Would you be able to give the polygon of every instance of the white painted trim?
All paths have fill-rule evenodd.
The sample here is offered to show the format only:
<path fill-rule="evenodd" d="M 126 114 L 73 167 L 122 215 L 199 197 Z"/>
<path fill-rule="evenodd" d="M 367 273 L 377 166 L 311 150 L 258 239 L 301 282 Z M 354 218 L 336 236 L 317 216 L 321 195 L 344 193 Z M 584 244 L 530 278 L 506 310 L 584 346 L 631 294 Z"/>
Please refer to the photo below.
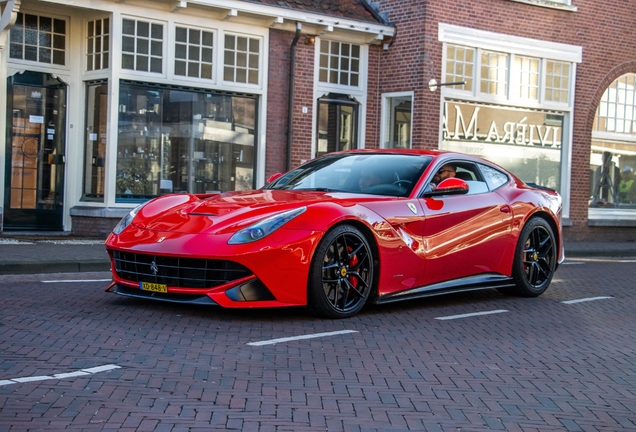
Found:
<path fill-rule="evenodd" d="M 360 61 L 359 86 L 345 86 L 319 82 L 320 48 L 321 38 L 316 38 L 314 46 L 314 77 L 312 129 L 311 158 L 316 157 L 317 145 L 317 128 L 318 106 L 318 99 L 328 93 L 335 93 L 347 95 L 354 97 L 359 104 L 359 120 L 357 134 L 358 149 L 364 149 L 366 142 L 366 125 L 368 96 L 367 91 L 368 87 L 369 57 L 369 49 L 368 45 L 360 45 L 354 42 L 347 41 L 330 38 L 325 40 L 338 42 L 355 44 L 360 46 Z"/>
<path fill-rule="evenodd" d="M 548 8 L 562 10 L 571 12 L 575 12 L 578 10 L 576 6 L 571 5 L 571 0 L 561 1 L 539 0 L 509 0 L 515 2 L 528 4 L 530 5 Z"/>
<path fill-rule="evenodd" d="M 463 27 L 443 23 L 439 23 L 438 34 L 439 41 L 454 44 L 508 53 L 519 54 L 568 62 L 578 63 L 582 62 L 582 47 L 578 46 L 542 40 L 526 38 L 487 31 Z"/>
<path fill-rule="evenodd" d="M 605 208 L 593 208 L 589 207 L 588 210 L 588 220 L 625 220 L 636 221 L 636 209 Z"/>
<path fill-rule="evenodd" d="M 380 128 L 380 137 L 379 148 L 385 148 L 385 142 L 387 142 L 389 137 L 386 135 L 391 132 L 387 128 L 389 121 L 388 115 L 389 117 L 391 114 L 391 110 L 389 104 L 389 99 L 401 97 L 410 97 L 412 106 L 411 111 L 411 127 L 409 141 L 409 148 L 412 148 L 413 140 L 412 141 L 413 133 L 413 123 L 414 103 L 415 98 L 414 95 L 414 91 L 407 91 L 403 92 L 397 92 L 383 93 L 381 96 L 381 105 Z"/>
<path fill-rule="evenodd" d="M 393 37 L 396 31 L 395 27 L 378 23 L 355 20 L 341 17 L 334 17 L 310 11 L 259 4 L 251 2 L 236 0 L 188 0 L 186 4 L 197 5 L 214 9 L 231 11 L 235 9 L 237 17 L 255 15 L 261 18 L 276 20 L 282 19 L 290 24 L 298 21 L 304 24 L 312 25 L 317 33 L 328 27 L 352 33 L 364 34 L 368 37 L 372 36 L 379 41 L 384 37 Z M 92 0 L 88 2 L 84 0 L 42 0 L 40 2 L 82 8 L 88 8 L 94 10 L 107 10 L 114 13 L 121 8 L 121 1 L 103 0 Z M 135 4 L 147 3 L 154 8 L 162 7 L 169 13 L 170 5 L 160 2 L 146 2 L 140 1 Z"/>

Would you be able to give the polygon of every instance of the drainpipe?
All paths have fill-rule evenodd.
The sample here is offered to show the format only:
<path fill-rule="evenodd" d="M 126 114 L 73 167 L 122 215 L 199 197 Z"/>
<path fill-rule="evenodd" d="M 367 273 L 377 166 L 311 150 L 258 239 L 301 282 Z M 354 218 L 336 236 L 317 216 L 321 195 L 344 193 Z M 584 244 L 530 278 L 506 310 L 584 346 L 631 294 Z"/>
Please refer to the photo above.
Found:
<path fill-rule="evenodd" d="M 293 129 L 292 120 L 292 116 L 294 100 L 294 85 L 295 63 L 296 46 L 300 36 L 302 28 L 302 24 L 300 22 L 296 22 L 296 32 L 291 45 L 290 54 L 289 88 L 288 101 L 288 123 L 287 140 L 286 163 L 286 167 L 285 171 L 289 171 L 291 167 L 292 139 L 292 133 Z"/>

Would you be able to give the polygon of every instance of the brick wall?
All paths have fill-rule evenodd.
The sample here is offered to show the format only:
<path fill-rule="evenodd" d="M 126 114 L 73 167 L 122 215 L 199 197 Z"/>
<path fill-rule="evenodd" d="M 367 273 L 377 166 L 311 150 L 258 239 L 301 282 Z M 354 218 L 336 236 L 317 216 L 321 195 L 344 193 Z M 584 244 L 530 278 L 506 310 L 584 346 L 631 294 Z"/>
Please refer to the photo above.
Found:
<path fill-rule="evenodd" d="M 270 42 L 268 80 L 267 122 L 266 164 L 265 179 L 276 173 L 285 171 L 287 138 L 287 126 L 289 82 L 290 47 L 295 34 L 278 30 L 271 30 L 269 37 Z"/>
<path fill-rule="evenodd" d="M 285 171 L 287 144 L 289 77 L 291 46 L 295 33 L 278 30 L 270 30 L 270 46 L 267 118 L 267 137 L 266 178 L 274 173 Z M 292 124 L 293 122 L 291 168 L 299 165 L 302 160 L 307 160 L 311 158 L 313 101 L 314 53 L 315 45 L 306 43 L 307 36 L 302 33 L 296 46 L 296 64 L 294 78 L 294 104 L 292 112 Z M 302 113 L 302 107 L 307 107 L 307 113 Z"/>
<path fill-rule="evenodd" d="M 101 237 L 106 238 L 121 219 L 121 218 L 90 217 L 84 216 L 72 216 L 72 230 L 74 235 L 90 237 Z"/>
<path fill-rule="evenodd" d="M 438 148 L 440 113 L 440 92 L 428 92 L 427 83 L 432 77 L 440 81 L 442 68 L 442 45 L 438 40 L 438 22 L 523 37 L 582 46 L 584 59 L 577 67 L 573 128 L 570 217 L 574 226 L 565 228 L 566 239 L 611 239 L 636 240 L 636 228 L 618 227 L 587 227 L 587 210 L 589 195 L 589 170 L 591 130 L 594 115 L 601 96 L 609 84 L 623 73 L 636 72 L 636 28 L 633 24 L 633 6 L 622 0 L 605 1 L 589 0 L 575 0 L 576 12 L 547 8 L 506 0 L 426 0 L 380 0 L 381 11 L 389 13 L 389 20 L 395 22 L 398 30 L 397 38 L 389 51 L 381 53 L 380 63 L 382 71 L 379 87 L 381 92 L 414 90 L 413 147 Z"/>

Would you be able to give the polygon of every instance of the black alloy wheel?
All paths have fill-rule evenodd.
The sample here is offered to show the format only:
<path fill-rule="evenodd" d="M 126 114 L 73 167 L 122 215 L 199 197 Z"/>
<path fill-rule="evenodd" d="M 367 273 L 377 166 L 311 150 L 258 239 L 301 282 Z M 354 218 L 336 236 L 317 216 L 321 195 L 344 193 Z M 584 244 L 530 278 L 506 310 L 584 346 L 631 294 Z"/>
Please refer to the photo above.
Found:
<path fill-rule="evenodd" d="M 556 268 L 557 252 L 557 246 L 552 228 L 544 219 L 536 217 L 528 221 L 521 233 L 515 254 L 515 260 L 513 266 L 513 276 L 516 286 L 515 293 L 527 297 L 533 297 L 541 295 L 549 286 Z"/>
<path fill-rule="evenodd" d="M 349 225 L 341 225 L 328 232 L 321 241 L 313 258 L 308 287 L 308 307 L 318 316 L 330 318 L 346 318 L 354 315 L 360 311 L 368 299 L 373 288 L 374 268 L 374 262 L 373 253 L 369 244 L 365 237 L 358 229 Z"/>

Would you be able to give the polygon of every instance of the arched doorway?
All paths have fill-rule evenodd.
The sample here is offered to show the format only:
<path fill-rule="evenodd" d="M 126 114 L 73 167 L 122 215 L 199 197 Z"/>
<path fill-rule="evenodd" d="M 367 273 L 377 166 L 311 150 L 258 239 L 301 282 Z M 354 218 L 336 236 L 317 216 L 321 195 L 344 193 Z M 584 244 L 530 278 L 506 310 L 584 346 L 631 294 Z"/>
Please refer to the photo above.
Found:
<path fill-rule="evenodd" d="M 66 84 L 50 74 L 27 71 L 9 77 L 7 81 L 7 130 L 5 195 L 3 225 L 3 230 L 35 230 L 50 231 L 63 229 L 64 175 L 65 152 L 66 110 Z"/>

